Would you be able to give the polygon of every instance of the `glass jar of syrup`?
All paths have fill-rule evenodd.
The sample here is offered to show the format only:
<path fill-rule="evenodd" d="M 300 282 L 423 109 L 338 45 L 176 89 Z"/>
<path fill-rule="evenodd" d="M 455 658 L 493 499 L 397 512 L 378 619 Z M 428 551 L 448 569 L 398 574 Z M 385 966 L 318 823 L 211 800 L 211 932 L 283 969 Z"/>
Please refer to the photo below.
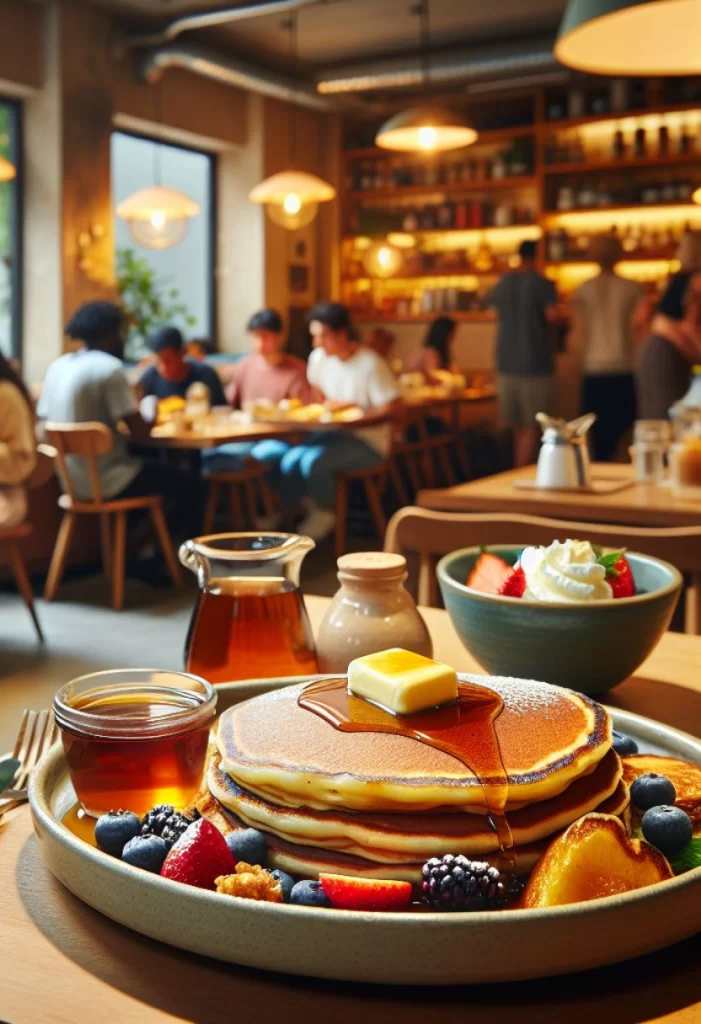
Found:
<path fill-rule="evenodd" d="M 185 673 L 142 669 L 126 669 L 96 673 L 78 678 L 62 688 L 54 698 L 54 716 L 59 727 L 71 779 L 78 798 L 87 813 L 96 817 L 112 809 L 127 809 L 141 815 L 157 804 L 166 803 L 181 809 L 190 803 L 200 787 L 209 739 L 209 732 L 215 716 L 217 697 L 213 687 L 204 680 Z"/>

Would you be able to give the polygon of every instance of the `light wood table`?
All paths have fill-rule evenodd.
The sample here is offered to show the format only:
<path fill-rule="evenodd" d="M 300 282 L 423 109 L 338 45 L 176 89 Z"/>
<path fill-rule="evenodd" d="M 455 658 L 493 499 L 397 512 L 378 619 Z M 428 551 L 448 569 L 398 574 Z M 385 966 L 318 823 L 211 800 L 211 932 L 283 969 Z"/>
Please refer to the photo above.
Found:
<path fill-rule="evenodd" d="M 609 524 L 619 523 L 643 527 L 665 527 L 696 526 L 701 524 L 701 502 L 680 499 L 674 496 L 669 488 L 635 482 L 632 467 L 624 464 L 603 463 L 592 465 L 593 477 L 629 480 L 629 485 L 612 493 L 573 492 L 527 489 L 514 486 L 517 481 L 535 479 L 535 466 L 509 471 L 440 490 L 422 490 L 417 496 L 417 504 L 422 507 L 449 512 L 517 512 L 556 518 L 599 522 Z"/>
<path fill-rule="evenodd" d="M 440 1018 L 444 1024 L 593 1024 L 698 1024 L 701 1020 L 701 935 L 662 952 L 632 962 L 579 975 L 525 983 L 438 989 L 388 988 L 308 980 L 231 966 L 197 957 L 141 937 L 97 914 L 68 893 L 44 867 L 27 808 L 11 812 L 0 832 L 0 936 L 2 940 L 2 981 L 0 985 L 0 1019 L 15 1024 L 87 1024 L 97 1020 L 120 1024 L 184 1021 L 218 1024 L 230 1018 L 242 1024 L 283 1024 L 303 1022 L 362 1024 L 423 1024 Z M 701 638 L 667 634 L 637 677 L 613 691 L 612 702 L 697 733 L 701 730 Z M 444 611 L 424 609 L 437 657 L 465 671 L 477 669 L 473 659 L 464 651 Z M 315 629 L 328 606 L 328 598 L 308 598 L 307 605 Z"/>

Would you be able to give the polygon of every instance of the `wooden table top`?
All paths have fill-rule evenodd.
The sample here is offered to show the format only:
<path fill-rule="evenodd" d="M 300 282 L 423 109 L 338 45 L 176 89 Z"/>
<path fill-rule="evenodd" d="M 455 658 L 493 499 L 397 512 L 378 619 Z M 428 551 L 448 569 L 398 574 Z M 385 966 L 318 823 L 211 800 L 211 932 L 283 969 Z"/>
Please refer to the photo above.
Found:
<path fill-rule="evenodd" d="M 596 478 L 628 480 L 628 487 L 609 493 L 573 492 L 549 490 L 523 489 L 515 486 L 516 482 L 535 479 L 535 466 L 512 470 L 440 490 L 423 490 L 418 493 L 416 502 L 420 507 L 449 512 L 512 512 L 611 524 L 618 523 L 643 527 L 671 527 L 701 525 L 701 502 L 682 499 L 674 496 L 669 488 L 636 482 L 631 465 L 612 463 L 599 463 L 592 465 L 592 475 Z"/>
<path fill-rule="evenodd" d="M 0 932 L 2 939 L 2 982 L 0 986 L 0 1020 L 20 1024 L 81 1024 L 99 1019 L 122 1024 L 179 1021 L 219 1024 L 230 1016 L 243 1024 L 279 1024 L 335 1021 L 339 1024 L 386 1024 L 387 1020 L 415 1024 L 437 1019 L 464 1024 L 593 1024 L 640 1024 L 698 1024 L 701 1019 L 701 934 L 671 948 L 631 962 L 575 976 L 472 988 L 410 989 L 316 981 L 225 965 L 158 944 L 109 921 L 76 899 L 52 877 L 42 860 L 27 807 L 8 814 L 0 831 Z M 668 633 L 636 677 L 614 690 L 610 702 L 696 733 L 701 732 L 701 638 Z M 464 671 L 476 670 L 475 662 L 461 645 L 444 610 L 423 609 L 438 657 Z M 311 597 L 306 602 L 315 629 L 328 608 L 328 599 Z"/>
<path fill-rule="evenodd" d="M 306 433 L 329 431 L 353 431 L 388 422 L 391 418 L 387 413 L 370 413 L 356 420 L 337 420 L 327 423 L 316 421 L 270 421 L 240 422 L 221 416 L 208 417 L 203 424 L 193 429 L 173 428 L 166 425 L 154 427 L 148 445 L 159 447 L 194 450 L 205 450 L 229 443 L 258 441 L 276 438 L 293 440 Z"/>

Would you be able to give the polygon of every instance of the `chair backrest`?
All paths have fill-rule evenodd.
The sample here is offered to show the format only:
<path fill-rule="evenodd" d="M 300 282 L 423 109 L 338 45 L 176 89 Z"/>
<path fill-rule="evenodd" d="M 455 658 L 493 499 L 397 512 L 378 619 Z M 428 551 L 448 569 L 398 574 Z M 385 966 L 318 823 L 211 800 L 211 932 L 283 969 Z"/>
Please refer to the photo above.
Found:
<path fill-rule="evenodd" d="M 84 458 L 87 464 L 92 500 L 99 503 L 102 499 L 97 461 L 97 457 L 108 453 L 113 447 L 113 437 L 110 428 L 99 422 L 71 423 L 61 423 L 48 421 L 45 425 L 45 438 L 55 450 L 55 456 L 61 478 L 65 488 L 71 499 L 76 500 L 66 462 L 66 456 Z"/>
<path fill-rule="evenodd" d="M 438 558 L 462 547 L 503 544 L 548 545 L 555 539 L 575 538 L 613 548 L 624 547 L 670 562 L 683 572 L 701 573 L 701 527 L 646 528 L 577 522 L 508 513 L 480 514 L 434 512 L 416 507 L 407 507 L 398 511 L 389 522 L 385 540 L 385 550 L 399 553 L 416 552 L 419 556 L 419 604 L 436 605 L 438 595 L 435 568 Z"/>

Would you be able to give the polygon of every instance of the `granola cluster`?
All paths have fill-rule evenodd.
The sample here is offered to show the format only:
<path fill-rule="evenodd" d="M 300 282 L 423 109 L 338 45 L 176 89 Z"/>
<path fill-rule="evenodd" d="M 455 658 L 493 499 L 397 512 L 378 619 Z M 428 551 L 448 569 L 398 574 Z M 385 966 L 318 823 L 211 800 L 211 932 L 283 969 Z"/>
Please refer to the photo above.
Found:
<path fill-rule="evenodd" d="M 217 893 L 219 893 L 261 901 L 280 903 L 284 901 L 281 883 L 276 879 L 265 869 L 258 865 L 250 865 L 244 862 L 240 862 L 236 864 L 235 873 L 217 877 L 215 881 Z"/>

